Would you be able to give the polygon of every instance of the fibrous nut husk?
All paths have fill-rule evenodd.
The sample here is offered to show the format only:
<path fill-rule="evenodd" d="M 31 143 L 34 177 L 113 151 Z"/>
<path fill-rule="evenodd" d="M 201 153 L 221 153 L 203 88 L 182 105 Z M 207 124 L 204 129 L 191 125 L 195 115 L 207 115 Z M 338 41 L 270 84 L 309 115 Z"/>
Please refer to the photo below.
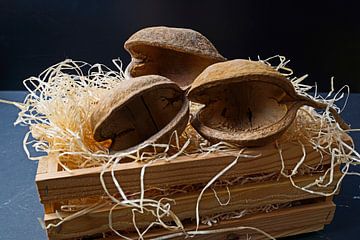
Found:
<path fill-rule="evenodd" d="M 144 75 L 153 74 L 164 76 L 174 81 L 183 89 L 188 88 L 195 78 L 208 66 L 214 63 L 227 60 L 221 56 L 211 42 L 200 33 L 190 29 L 180 28 L 161 27 L 151 27 L 143 29 L 135 33 L 126 41 L 124 46 L 127 51 L 131 54 L 132 60 L 127 69 L 131 77 L 136 77 Z"/>
<path fill-rule="evenodd" d="M 108 139 L 112 139 L 112 143 L 110 147 L 110 151 L 130 151 L 139 148 L 140 145 L 150 143 L 168 143 L 170 136 L 176 130 L 179 135 L 185 128 L 188 122 L 189 114 L 189 104 L 184 92 L 179 86 L 165 77 L 154 75 L 148 75 L 132 79 L 125 80 L 117 87 L 112 90 L 110 94 L 100 101 L 98 105 L 98 111 L 94 112 L 91 119 L 95 140 L 100 142 Z"/>
<path fill-rule="evenodd" d="M 291 82 L 284 76 L 270 66 L 260 62 L 239 59 L 215 64 L 207 68 L 195 79 L 189 92 L 188 96 L 191 101 L 201 103 L 205 105 L 202 109 L 198 111 L 192 123 L 195 129 L 204 137 L 213 142 L 224 141 L 238 144 L 244 146 L 259 146 L 264 145 L 275 140 L 288 129 L 295 118 L 298 110 L 301 106 L 306 105 L 319 109 L 326 109 L 328 105 L 297 94 Z M 340 126 L 344 129 L 349 128 L 334 109 L 330 107 L 330 111 Z"/>

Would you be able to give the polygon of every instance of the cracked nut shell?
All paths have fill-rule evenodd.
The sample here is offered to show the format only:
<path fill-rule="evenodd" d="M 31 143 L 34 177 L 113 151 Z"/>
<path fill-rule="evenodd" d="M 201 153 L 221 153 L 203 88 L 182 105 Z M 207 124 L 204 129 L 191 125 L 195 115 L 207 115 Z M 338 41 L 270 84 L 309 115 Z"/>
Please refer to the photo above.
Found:
<path fill-rule="evenodd" d="M 127 69 L 131 77 L 135 77 L 152 74 L 164 76 L 177 83 L 183 89 L 188 88 L 195 78 L 208 66 L 214 63 L 226 60 L 216 49 L 210 41 L 200 33 L 190 29 L 180 28 L 173 28 L 160 26 L 158 27 L 151 27 L 140 30 L 132 35 L 124 44 L 125 49 L 130 53 L 132 60 Z"/>
<path fill-rule="evenodd" d="M 192 101 L 206 105 L 198 111 L 191 124 L 203 137 L 213 142 L 225 141 L 245 146 L 262 146 L 275 140 L 287 130 L 295 118 L 297 111 L 301 106 L 306 105 L 319 109 L 327 109 L 327 104 L 313 100 L 307 97 L 297 94 L 292 84 L 287 78 L 271 67 L 261 62 L 237 59 L 230 61 L 214 64 L 203 71 L 194 81 L 187 97 Z M 347 125 L 333 108 L 328 108 L 335 119 L 343 129 L 348 129 Z"/>
<path fill-rule="evenodd" d="M 103 141 L 108 139 L 112 139 L 112 143 L 110 147 L 110 151 L 132 151 L 147 143 L 168 143 L 171 134 L 176 130 L 180 135 L 187 125 L 189 116 L 189 104 L 184 92 L 175 83 L 164 77 L 155 75 L 148 75 L 129 80 L 125 80 L 117 87 L 113 89 L 109 95 L 98 103 L 98 111 L 93 113 L 91 120 L 95 141 Z"/>

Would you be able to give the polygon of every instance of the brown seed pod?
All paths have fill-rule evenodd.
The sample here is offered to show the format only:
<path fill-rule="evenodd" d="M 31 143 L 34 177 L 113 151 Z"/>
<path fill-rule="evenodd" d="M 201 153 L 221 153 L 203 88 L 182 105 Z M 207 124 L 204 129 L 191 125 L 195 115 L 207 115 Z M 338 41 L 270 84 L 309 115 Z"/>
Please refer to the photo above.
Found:
<path fill-rule="evenodd" d="M 140 145 L 148 143 L 168 143 L 171 134 L 176 130 L 178 134 L 181 134 L 187 125 L 189 116 L 189 104 L 184 92 L 175 83 L 164 77 L 155 75 L 148 75 L 129 80 L 125 80 L 107 96 L 99 102 L 99 107 L 98 111 L 93 113 L 91 120 L 95 141 L 103 141 L 109 139 L 113 139 L 109 150 L 116 151 L 130 151 L 139 148 Z"/>
<path fill-rule="evenodd" d="M 198 111 L 195 117 L 192 121 L 192 125 L 202 136 L 209 140 L 214 142 L 223 141 L 234 143 L 244 146 L 261 146 L 273 141 L 286 131 L 296 117 L 297 110 L 302 106 L 307 105 L 319 109 L 325 109 L 329 106 L 324 103 L 318 102 L 301 95 L 297 94 L 291 82 L 280 73 L 264 63 L 246 60 L 234 60 L 226 62 L 217 63 L 207 68 L 195 79 L 189 92 L 188 97 L 191 101 L 201 103 L 206 105 Z M 348 127 L 338 114 L 334 108 L 329 108 L 330 111 L 336 120 L 343 129 L 347 129 Z"/>
<path fill-rule="evenodd" d="M 208 66 L 214 63 L 227 60 L 221 56 L 211 42 L 205 37 L 199 33 L 191 29 L 162 27 L 151 27 L 140 30 L 131 36 L 124 44 L 125 49 L 129 52 L 132 57 L 132 61 L 127 68 L 127 72 L 133 77 L 152 74 L 164 76 L 174 81 L 183 89 L 187 88 L 200 73 Z"/>

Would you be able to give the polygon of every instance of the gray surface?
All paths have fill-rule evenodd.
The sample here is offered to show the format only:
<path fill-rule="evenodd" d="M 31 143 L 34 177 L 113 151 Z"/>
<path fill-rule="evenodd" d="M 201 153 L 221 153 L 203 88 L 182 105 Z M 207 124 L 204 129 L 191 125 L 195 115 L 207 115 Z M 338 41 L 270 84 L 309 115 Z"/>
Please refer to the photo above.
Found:
<path fill-rule="evenodd" d="M 18 110 L 13 106 L 0 103 L 0 152 L 1 156 L 0 171 L 0 239 L 8 240 L 19 239 L 37 240 L 46 239 L 45 233 L 41 228 L 37 218 L 43 218 L 43 211 L 38 199 L 36 185 L 34 184 L 37 162 L 28 160 L 22 146 L 22 140 L 28 128 L 20 126 L 14 127 L 13 123 L 16 119 Z M 21 101 L 26 94 L 23 92 L 0 92 L 0 98 Z"/>
<path fill-rule="evenodd" d="M 0 173 L 0 239 L 10 240 L 15 239 L 38 240 L 46 239 L 45 231 L 40 228 L 37 218 L 42 218 L 43 214 L 42 207 L 39 202 L 34 181 L 35 177 L 37 162 L 28 160 L 22 148 L 22 140 L 27 129 L 20 126 L 14 127 L 13 123 L 16 119 L 18 110 L 13 106 L 0 104 L 0 152 L 1 156 Z M 349 176 L 343 181 L 341 194 L 334 199 L 338 206 L 337 208 L 334 220 L 330 225 L 326 226 L 325 230 L 314 233 L 288 238 L 286 239 L 299 239 L 303 240 L 316 239 L 329 239 L 334 240 L 351 239 L 360 239 L 360 177 Z M 352 123 L 352 128 L 360 128 L 360 94 L 355 94 L 350 97 L 349 103 L 343 116 L 348 122 Z M 24 96 L 24 92 L 0 92 L 0 98 L 12 100 L 21 101 Z M 360 149 L 360 141 L 359 134 L 353 134 L 354 139 L 357 143 L 357 149 Z M 359 167 L 356 171 L 360 172 Z"/>

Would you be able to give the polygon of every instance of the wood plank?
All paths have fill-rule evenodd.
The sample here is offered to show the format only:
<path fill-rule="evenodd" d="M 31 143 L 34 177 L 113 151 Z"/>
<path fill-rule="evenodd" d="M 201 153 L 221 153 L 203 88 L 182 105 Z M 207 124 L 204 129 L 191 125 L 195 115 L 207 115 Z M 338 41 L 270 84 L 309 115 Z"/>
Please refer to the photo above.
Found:
<path fill-rule="evenodd" d="M 247 240 L 247 239 L 254 240 L 269 240 L 269 238 L 261 234 L 255 232 L 247 231 L 238 231 L 240 232 L 225 233 L 221 233 L 205 235 L 200 235 L 191 239 L 202 240 L 224 239 L 229 240 L 238 240 L 242 239 Z M 297 235 L 307 233 L 319 231 L 324 229 L 324 224 L 314 224 L 316 225 L 311 225 L 299 227 L 295 227 L 291 229 L 286 229 L 279 231 L 271 231 L 271 235 L 275 238 L 285 237 Z M 111 238 L 107 238 L 104 240 L 120 240 L 120 237 L 113 237 Z M 173 238 L 170 240 L 182 240 L 186 237 L 182 236 L 180 237 Z"/>
<path fill-rule="evenodd" d="M 233 186 L 230 188 L 231 196 L 231 200 L 227 206 L 220 206 L 211 190 L 205 192 L 200 203 L 200 215 L 203 216 L 244 209 L 248 209 L 265 206 L 271 204 L 280 204 L 305 199 L 319 198 L 319 195 L 311 194 L 304 192 L 293 187 L 287 178 L 283 180 L 259 183 L 250 183 L 240 186 Z M 58 239 L 81 236 L 110 231 L 108 224 L 108 220 L 109 206 L 62 224 L 61 228 L 49 230 L 49 234 L 55 239 Z M 195 218 L 195 208 L 199 192 L 190 193 L 174 196 L 176 203 L 171 209 L 180 219 L 184 219 Z M 134 231 L 133 225 L 131 221 L 132 215 L 131 208 L 122 208 L 115 209 L 112 215 L 113 225 L 116 229 Z M 150 222 L 154 221 L 153 216 L 147 215 L 136 215 L 137 225 L 139 228 L 148 226 Z M 296 179 L 296 183 L 300 185 L 305 185 L 313 181 L 317 176 L 304 176 Z M 58 222 L 58 214 L 45 214 L 45 224 Z M 225 189 L 219 190 L 218 188 L 217 192 L 219 197 L 226 203 L 228 194 Z M 70 215 L 67 213 L 60 213 L 63 218 Z M 336 178 L 340 177 L 340 172 L 337 172 Z M 328 190 L 332 190 L 334 186 L 330 186 Z M 171 220 L 164 218 L 163 221 Z"/>
<path fill-rule="evenodd" d="M 327 222 L 327 217 L 334 214 L 336 206 L 332 201 L 327 201 L 325 202 L 320 202 L 297 207 L 293 207 L 288 209 L 281 209 L 268 213 L 262 213 L 246 216 L 237 220 L 232 220 L 224 221 L 211 227 L 201 225 L 200 230 L 227 228 L 232 228 L 242 226 L 254 227 L 264 231 L 276 238 L 311 232 L 321 230 Z M 213 234 L 209 235 L 199 235 L 194 239 L 226 239 L 230 237 L 239 237 L 239 239 L 247 239 L 247 237 L 251 237 L 251 239 L 262 240 L 268 239 L 267 237 L 252 230 L 240 230 L 226 233 Z M 163 230 L 145 235 L 146 239 L 151 239 L 159 236 L 163 236 L 170 233 Z M 187 231 L 194 230 L 194 227 L 186 227 Z M 171 239 L 184 239 L 184 236 L 176 238 Z"/>
<path fill-rule="evenodd" d="M 46 174 L 48 171 L 48 161 L 46 160 L 49 160 L 45 157 L 41 157 L 43 158 L 39 159 L 37 169 L 37 175 L 40 174 Z"/>
<path fill-rule="evenodd" d="M 37 175 L 41 174 L 54 173 L 58 172 L 58 162 L 56 158 L 54 158 L 54 155 L 49 155 L 51 156 L 45 156 L 38 160 Z"/>
<path fill-rule="evenodd" d="M 59 167 L 57 159 L 50 155 L 41 159 L 46 161 L 46 164 L 43 164 L 45 168 L 46 165 L 46 173 L 55 173 L 57 172 Z M 57 207 L 58 207 L 56 203 L 52 202 L 48 202 L 43 204 L 44 208 L 44 212 L 47 214 L 48 213 L 54 213 Z"/>
<path fill-rule="evenodd" d="M 175 159 L 170 162 L 166 161 L 158 161 L 147 167 L 145 177 L 145 181 L 146 187 L 164 187 L 187 184 L 206 183 L 214 176 L 232 162 L 237 154 L 237 152 L 230 153 L 213 153 L 206 156 L 182 156 Z M 99 175 L 102 169 L 100 166 L 96 168 L 84 169 L 75 170 L 71 173 L 64 171 L 53 173 L 37 174 L 36 181 L 38 187 L 40 198 L 43 203 L 50 201 L 102 195 L 104 192 L 100 182 Z M 278 151 L 273 143 L 264 147 L 247 149 L 243 154 L 256 155 L 262 153 L 260 157 L 248 159 L 241 158 L 235 166 L 222 176 L 222 180 L 237 176 L 244 176 L 254 174 L 274 172 L 280 172 L 281 166 Z M 143 163 L 134 162 L 120 164 L 114 167 L 115 175 L 124 190 L 131 192 L 138 192 L 140 187 L 140 172 L 143 166 Z M 291 143 L 287 143 L 282 146 L 286 169 L 292 169 L 297 163 L 303 155 L 301 147 Z M 320 160 L 320 154 L 310 147 L 306 147 L 307 155 L 304 164 L 311 166 L 317 166 Z M 116 189 L 111 176 L 110 169 L 104 175 L 104 179 L 108 188 L 111 193 L 115 193 Z M 329 163 L 329 156 L 324 155 L 323 163 Z"/>
<path fill-rule="evenodd" d="M 234 240 L 248 240 L 246 239 L 253 240 L 270 240 L 265 236 L 260 234 L 252 233 L 250 235 L 245 233 L 236 233 L 232 232 L 232 233 L 215 234 L 209 235 L 201 235 L 191 238 L 192 239 L 200 240 L 205 240 L 209 239 L 211 240 L 215 239 Z M 325 225 L 323 224 L 314 224 L 316 225 L 304 226 L 298 228 L 286 229 L 279 232 L 273 231 L 272 236 L 276 238 L 292 236 L 302 234 L 314 232 L 324 229 Z M 92 236 L 91 240 L 123 240 L 117 236 L 112 236 L 112 233 L 108 233 L 109 236 L 105 237 L 101 236 L 100 237 L 96 236 Z M 180 240 L 187 239 L 182 236 L 180 237 L 173 238 L 170 240 L 176 240 L 176 239 Z M 71 240 L 78 240 L 78 238 L 72 238 Z M 135 235 L 134 234 L 134 239 L 137 239 Z M 154 235 L 153 238 L 158 236 Z M 151 238 L 146 238 L 149 239 Z"/>
<path fill-rule="evenodd" d="M 285 209 L 279 209 L 269 213 L 260 213 L 247 216 L 234 220 L 223 221 L 211 227 L 202 225 L 200 226 L 199 230 L 211 230 L 223 228 L 234 228 L 242 226 L 253 227 L 260 229 L 266 232 L 276 238 L 290 236 L 322 230 L 328 222 L 327 217 L 334 214 L 336 205 L 331 201 L 326 201 Z M 248 239 L 250 236 L 252 240 L 268 240 L 266 236 L 250 230 L 235 230 L 230 232 L 205 235 L 198 235 L 192 239 L 228 239 Z M 169 231 L 158 229 L 159 230 L 150 231 L 145 237 L 145 239 L 153 239 L 157 237 L 164 236 L 170 233 Z M 190 225 L 186 225 L 185 228 L 187 231 L 194 230 L 194 224 Z M 116 236 L 111 236 L 104 239 L 108 240 L 119 240 L 120 238 Z M 127 236 L 133 239 L 138 238 L 135 233 L 128 233 Z M 172 238 L 172 240 L 179 239 L 185 239 L 185 236 L 180 236 Z M 58 238 L 49 238 L 55 240 Z"/>
<path fill-rule="evenodd" d="M 50 156 L 47 157 L 47 163 L 48 161 L 47 165 L 48 169 L 47 173 L 51 174 L 52 173 L 57 173 L 58 171 L 59 166 L 58 163 L 57 159 L 50 155 Z"/>

